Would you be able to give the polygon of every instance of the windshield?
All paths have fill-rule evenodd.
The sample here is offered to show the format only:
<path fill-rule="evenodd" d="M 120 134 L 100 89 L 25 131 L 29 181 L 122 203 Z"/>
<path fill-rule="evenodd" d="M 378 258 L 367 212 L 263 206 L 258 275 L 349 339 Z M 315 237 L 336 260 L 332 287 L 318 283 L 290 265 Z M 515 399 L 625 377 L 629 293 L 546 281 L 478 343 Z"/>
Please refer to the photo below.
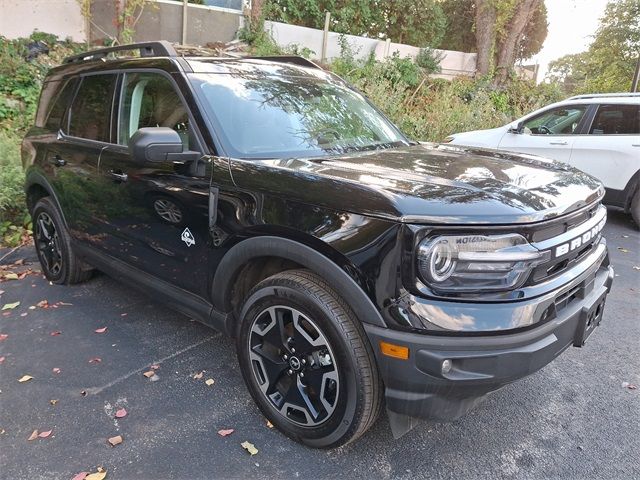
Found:
<path fill-rule="evenodd" d="M 238 158 L 271 158 L 304 157 L 335 154 L 351 151 L 387 148 L 409 143 L 401 133 L 358 93 L 341 84 L 318 78 L 294 77 L 261 77 L 251 78 L 220 74 L 198 74 L 191 77 L 202 99 L 228 154 Z"/>

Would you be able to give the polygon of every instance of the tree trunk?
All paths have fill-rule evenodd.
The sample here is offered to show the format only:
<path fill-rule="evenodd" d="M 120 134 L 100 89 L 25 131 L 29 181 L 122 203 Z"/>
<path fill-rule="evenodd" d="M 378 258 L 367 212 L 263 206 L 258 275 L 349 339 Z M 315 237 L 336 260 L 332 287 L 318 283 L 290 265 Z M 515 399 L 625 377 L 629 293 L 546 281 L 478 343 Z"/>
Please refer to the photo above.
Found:
<path fill-rule="evenodd" d="M 511 70 L 515 63 L 518 45 L 521 40 L 527 25 L 532 18 L 535 12 L 540 6 L 542 0 L 520 0 L 513 16 L 507 25 L 505 37 L 499 44 L 499 48 L 497 54 L 496 71 L 496 75 L 494 79 L 494 85 L 501 85 L 505 83 Z"/>
<path fill-rule="evenodd" d="M 490 0 L 477 0 L 475 18 L 476 42 L 477 54 L 476 75 L 481 76 L 489 74 L 490 72 L 495 42 L 496 11 Z"/>

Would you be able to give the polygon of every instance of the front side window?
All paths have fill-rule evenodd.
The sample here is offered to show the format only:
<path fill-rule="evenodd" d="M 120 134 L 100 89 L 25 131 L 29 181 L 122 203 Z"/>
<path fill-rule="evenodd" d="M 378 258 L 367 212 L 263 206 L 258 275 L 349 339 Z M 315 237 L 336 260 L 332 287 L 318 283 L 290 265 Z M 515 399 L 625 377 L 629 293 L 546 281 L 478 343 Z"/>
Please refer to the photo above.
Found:
<path fill-rule="evenodd" d="M 110 142 L 110 128 L 113 93 L 117 78 L 115 74 L 98 74 L 84 77 L 76 95 L 71 108 L 69 128 L 69 135 L 76 137 L 104 142 Z"/>
<path fill-rule="evenodd" d="M 230 154 L 238 158 L 268 158 L 305 157 L 332 154 L 349 151 L 383 148 L 408 143 L 404 136 L 358 93 L 340 83 L 314 77 L 299 77 L 241 76 L 222 74 L 200 74 L 191 76 L 196 89 L 204 100 L 205 108 L 212 119 Z"/>
<path fill-rule="evenodd" d="M 618 134 L 636 135 L 640 134 L 640 106 L 636 105 L 603 105 L 599 107 L 589 132 L 590 134 L 599 135 L 611 135 Z"/>
<path fill-rule="evenodd" d="M 548 110 L 524 122 L 524 133 L 535 135 L 566 135 L 573 134 L 576 130 L 586 111 L 588 105 L 575 105 L 573 106 L 564 106 Z"/>
<path fill-rule="evenodd" d="M 180 134 L 184 145 L 188 147 L 188 140 L 190 132 L 188 114 L 184 105 L 169 79 L 160 74 L 154 73 L 126 73 L 124 79 L 118 125 L 118 143 L 126 145 L 133 134 L 139 129 L 145 127 L 168 127 L 174 129 Z"/>

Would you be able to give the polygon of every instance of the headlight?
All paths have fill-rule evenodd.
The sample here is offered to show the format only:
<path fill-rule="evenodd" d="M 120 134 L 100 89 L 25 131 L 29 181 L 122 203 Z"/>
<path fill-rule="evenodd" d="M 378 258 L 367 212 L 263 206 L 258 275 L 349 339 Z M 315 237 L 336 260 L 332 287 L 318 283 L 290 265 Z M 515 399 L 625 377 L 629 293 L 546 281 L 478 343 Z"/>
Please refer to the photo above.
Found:
<path fill-rule="evenodd" d="M 533 268 L 549 259 L 549 251 L 541 252 L 528 243 L 526 239 L 518 234 L 488 236 L 480 235 L 444 235 L 426 238 L 420 242 L 417 248 L 417 266 L 420 277 L 431 288 L 440 292 L 451 293 L 475 291 L 497 291 L 514 289 L 522 285 Z"/>
<path fill-rule="evenodd" d="M 445 138 L 441 143 L 448 143 L 452 142 L 455 138 L 454 136 L 449 136 Z"/>

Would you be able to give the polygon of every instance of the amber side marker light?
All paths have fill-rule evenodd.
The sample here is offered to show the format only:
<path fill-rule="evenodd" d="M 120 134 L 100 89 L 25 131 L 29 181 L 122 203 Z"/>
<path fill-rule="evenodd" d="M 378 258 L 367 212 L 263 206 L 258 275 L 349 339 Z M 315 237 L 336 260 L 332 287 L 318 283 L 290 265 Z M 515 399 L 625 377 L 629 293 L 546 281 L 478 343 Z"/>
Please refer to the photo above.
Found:
<path fill-rule="evenodd" d="M 381 341 L 380 340 L 379 344 L 381 353 L 386 356 L 406 360 L 409 358 L 409 348 L 405 346 L 397 345 Z"/>

